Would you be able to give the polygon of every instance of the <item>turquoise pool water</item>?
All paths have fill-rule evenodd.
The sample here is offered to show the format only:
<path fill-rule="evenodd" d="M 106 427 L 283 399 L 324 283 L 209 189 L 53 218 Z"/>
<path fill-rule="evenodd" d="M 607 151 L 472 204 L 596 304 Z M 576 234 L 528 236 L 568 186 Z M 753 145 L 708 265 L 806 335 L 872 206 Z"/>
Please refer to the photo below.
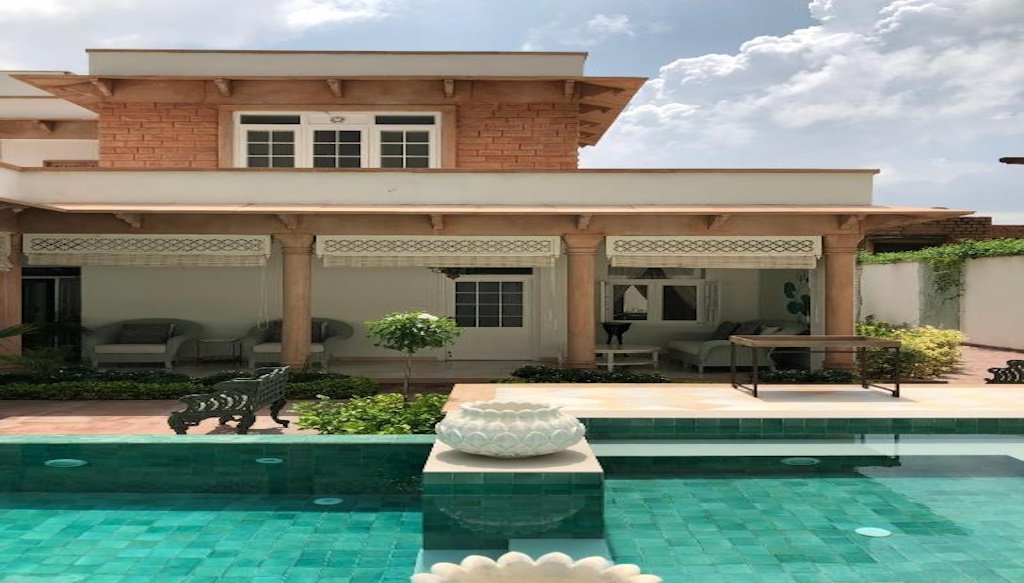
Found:
<path fill-rule="evenodd" d="M 408 583 L 421 543 L 421 524 L 418 499 L 408 496 L 345 496 L 337 506 L 317 506 L 309 496 L 269 496 L 136 494 L 18 494 L 0 494 L 0 581 L 15 583 L 154 583 L 169 582 L 208 583 Z"/>
<path fill-rule="evenodd" d="M 606 459 L 606 535 L 616 561 L 637 563 L 670 583 L 696 582 L 779 583 L 927 582 L 940 583 L 979 582 L 1019 583 L 1024 580 L 1024 462 L 1005 456 L 901 456 L 897 457 L 825 458 L 816 466 L 788 467 L 778 458 L 716 458 Z M 860 527 L 881 527 L 893 533 L 887 538 L 869 538 L 853 532 Z"/>

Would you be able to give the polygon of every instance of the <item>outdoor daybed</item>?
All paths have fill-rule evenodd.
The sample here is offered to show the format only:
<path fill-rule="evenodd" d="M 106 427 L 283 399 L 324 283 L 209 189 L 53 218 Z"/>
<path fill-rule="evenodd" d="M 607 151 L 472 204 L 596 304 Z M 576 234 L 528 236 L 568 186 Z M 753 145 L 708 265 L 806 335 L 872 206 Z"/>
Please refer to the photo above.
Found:
<path fill-rule="evenodd" d="M 680 336 L 668 342 L 669 359 L 695 367 L 701 375 L 706 367 L 730 367 L 730 344 L 728 339 L 730 335 L 776 334 L 781 335 L 799 335 L 808 333 L 808 326 L 800 322 L 780 320 L 752 320 L 739 323 L 726 321 L 721 323 L 711 335 L 692 335 Z M 737 358 L 737 366 L 752 367 L 752 357 L 749 351 L 743 351 Z M 767 355 L 762 355 L 758 362 L 774 371 L 775 362 Z"/>

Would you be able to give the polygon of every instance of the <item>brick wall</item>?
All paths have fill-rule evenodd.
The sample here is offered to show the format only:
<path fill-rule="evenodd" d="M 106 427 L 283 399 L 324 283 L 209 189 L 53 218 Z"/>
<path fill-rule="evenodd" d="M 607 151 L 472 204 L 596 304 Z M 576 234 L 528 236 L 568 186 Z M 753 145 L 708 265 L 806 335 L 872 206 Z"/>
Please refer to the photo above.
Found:
<path fill-rule="evenodd" d="M 962 240 L 979 240 L 999 238 L 1024 238 L 1024 225 L 993 225 L 991 217 L 961 217 L 911 225 L 886 231 L 874 232 L 869 235 L 869 240 L 886 241 L 892 241 L 900 239 L 936 239 L 946 243 L 950 243 Z"/>
<path fill-rule="evenodd" d="M 512 104 L 500 103 L 486 104 L 474 103 L 457 107 L 457 167 L 483 169 L 575 169 L 578 165 L 578 140 L 579 126 L 577 105 L 548 103 Z"/>
<path fill-rule="evenodd" d="M 98 127 L 100 146 L 99 167 L 162 168 L 215 168 L 218 164 L 218 112 L 216 108 L 195 104 L 135 103 L 104 103 L 100 105 Z"/>

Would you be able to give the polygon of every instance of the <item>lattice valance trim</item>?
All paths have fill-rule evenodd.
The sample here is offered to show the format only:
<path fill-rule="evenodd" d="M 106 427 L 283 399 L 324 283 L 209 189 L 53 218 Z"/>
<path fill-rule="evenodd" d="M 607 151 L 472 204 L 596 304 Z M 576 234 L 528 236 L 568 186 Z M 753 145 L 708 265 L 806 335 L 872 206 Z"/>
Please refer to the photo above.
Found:
<path fill-rule="evenodd" d="M 606 241 L 606 252 L 611 266 L 649 267 L 757 268 L 764 269 L 810 269 L 815 267 L 817 260 L 821 255 L 821 237 L 805 236 L 689 237 L 635 237 L 608 237 Z"/>
<path fill-rule="evenodd" d="M 465 236 L 317 236 L 316 254 L 322 258 L 326 267 L 550 267 L 561 252 L 561 244 L 558 237 L 537 237 L 515 236 L 501 237 Z"/>
<path fill-rule="evenodd" d="M 11 241 L 13 233 L 0 231 L 0 271 L 8 271 L 12 269 L 13 265 L 10 258 L 12 251 L 12 246 Z"/>
<path fill-rule="evenodd" d="M 24 236 L 24 251 L 30 265 L 169 267 L 186 266 L 197 267 L 235 267 L 264 265 L 270 255 L 270 237 L 262 235 L 103 235 L 37 234 Z"/>

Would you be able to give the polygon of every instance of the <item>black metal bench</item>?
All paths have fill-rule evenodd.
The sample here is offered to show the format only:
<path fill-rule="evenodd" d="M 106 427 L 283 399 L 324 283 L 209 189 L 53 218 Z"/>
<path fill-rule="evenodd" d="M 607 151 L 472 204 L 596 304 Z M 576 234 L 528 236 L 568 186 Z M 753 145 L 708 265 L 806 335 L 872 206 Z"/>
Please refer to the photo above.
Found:
<path fill-rule="evenodd" d="M 989 368 L 988 372 L 994 376 L 990 379 L 986 379 L 986 383 L 991 384 L 1024 384 L 1024 360 L 1009 360 L 1006 367 L 1002 368 Z"/>
<path fill-rule="evenodd" d="M 217 417 L 222 425 L 231 421 L 237 421 L 236 432 L 244 435 L 255 422 L 255 414 L 261 408 L 269 406 L 271 419 L 286 428 L 290 421 L 279 419 L 278 415 L 286 403 L 285 394 L 288 377 L 288 367 L 256 369 L 253 378 L 238 378 L 217 383 L 211 393 L 186 395 L 178 399 L 187 405 L 184 410 L 173 412 L 168 419 L 169 426 L 178 434 L 186 434 L 187 428 L 195 426 L 205 419 Z"/>

